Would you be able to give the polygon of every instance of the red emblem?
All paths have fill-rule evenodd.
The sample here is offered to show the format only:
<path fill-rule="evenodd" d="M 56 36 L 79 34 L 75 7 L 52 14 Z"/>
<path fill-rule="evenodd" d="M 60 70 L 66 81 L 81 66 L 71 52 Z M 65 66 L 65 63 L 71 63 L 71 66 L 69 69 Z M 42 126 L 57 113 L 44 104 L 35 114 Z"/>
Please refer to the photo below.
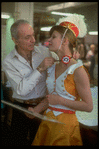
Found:
<path fill-rule="evenodd" d="M 68 64 L 70 61 L 71 57 L 67 55 L 65 55 L 64 57 L 63 55 L 62 61 L 64 64 Z"/>

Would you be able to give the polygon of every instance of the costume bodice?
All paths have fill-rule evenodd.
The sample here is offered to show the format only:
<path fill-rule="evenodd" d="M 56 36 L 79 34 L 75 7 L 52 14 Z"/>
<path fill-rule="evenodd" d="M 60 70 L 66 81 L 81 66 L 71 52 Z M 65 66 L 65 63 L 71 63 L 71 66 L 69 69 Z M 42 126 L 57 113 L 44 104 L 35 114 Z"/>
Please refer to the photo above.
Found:
<path fill-rule="evenodd" d="M 79 62 L 76 64 L 71 65 L 64 73 L 62 73 L 56 80 L 55 75 L 55 68 L 56 64 L 55 64 L 47 70 L 48 76 L 46 82 L 48 93 L 49 94 L 57 94 L 62 97 L 67 99 L 70 100 L 74 101 L 77 97 L 77 95 L 74 79 L 74 73 L 75 69 L 76 69 L 84 64 L 81 63 L 83 62 Z M 50 107 L 53 107 L 63 109 L 74 111 L 74 110 L 69 108 L 65 106 L 59 105 L 53 105 L 49 104 Z M 63 112 L 53 111 L 54 115 L 56 115 L 56 116 L 62 113 Z M 50 109 L 46 109 L 48 110 L 46 112 L 50 111 Z"/>

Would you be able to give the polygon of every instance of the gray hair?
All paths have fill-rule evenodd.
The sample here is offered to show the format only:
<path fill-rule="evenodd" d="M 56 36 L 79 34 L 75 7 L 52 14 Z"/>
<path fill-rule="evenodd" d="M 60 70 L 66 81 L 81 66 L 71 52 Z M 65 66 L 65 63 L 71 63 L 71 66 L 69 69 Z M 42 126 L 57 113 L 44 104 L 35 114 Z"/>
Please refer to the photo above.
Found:
<path fill-rule="evenodd" d="M 16 39 L 18 39 L 18 29 L 19 25 L 25 24 L 29 24 L 29 22 L 25 20 L 18 20 L 13 24 L 12 25 L 10 29 L 11 33 L 11 36 L 15 38 Z"/>

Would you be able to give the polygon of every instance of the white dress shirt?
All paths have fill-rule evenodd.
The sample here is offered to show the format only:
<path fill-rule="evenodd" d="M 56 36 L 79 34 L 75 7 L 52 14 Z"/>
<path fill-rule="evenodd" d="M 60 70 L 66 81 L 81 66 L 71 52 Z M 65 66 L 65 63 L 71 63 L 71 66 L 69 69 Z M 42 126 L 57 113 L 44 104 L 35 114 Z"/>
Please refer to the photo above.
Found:
<path fill-rule="evenodd" d="M 28 62 L 20 55 L 18 53 L 15 49 L 10 52 L 4 60 L 3 63 L 3 69 L 11 85 L 13 92 L 13 93 L 12 97 L 14 98 L 26 100 L 34 98 L 42 97 L 46 95 L 46 71 L 45 71 L 41 73 L 36 69 L 44 59 L 46 57 L 50 57 L 51 55 L 51 54 L 48 49 L 48 48 L 40 46 L 35 46 L 33 51 L 32 54 L 32 62 L 33 70 L 32 68 Z"/>

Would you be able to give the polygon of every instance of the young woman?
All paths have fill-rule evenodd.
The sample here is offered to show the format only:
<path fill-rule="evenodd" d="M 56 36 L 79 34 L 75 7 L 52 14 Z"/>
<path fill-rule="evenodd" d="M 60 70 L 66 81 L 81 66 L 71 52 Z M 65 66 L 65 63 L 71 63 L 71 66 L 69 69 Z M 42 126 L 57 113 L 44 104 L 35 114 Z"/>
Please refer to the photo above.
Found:
<path fill-rule="evenodd" d="M 64 124 L 55 123 L 46 121 L 42 121 L 39 127 L 38 131 L 32 144 L 33 145 L 54 145 L 52 146 L 58 145 L 63 146 L 61 145 L 67 146 L 82 145 L 81 135 L 80 134 L 79 123 L 77 120 L 75 112 L 77 110 L 89 112 L 91 112 L 93 108 L 92 100 L 89 81 L 88 76 L 81 62 L 79 63 L 72 57 L 74 57 L 73 52 L 73 48 L 76 47 L 76 43 L 77 37 L 80 33 L 80 29 L 74 24 L 75 22 L 68 21 L 67 17 L 63 22 L 56 26 L 52 27 L 50 34 L 51 36 L 49 40 L 49 50 L 52 51 L 56 52 L 59 57 L 59 61 L 60 60 L 58 64 L 54 64 L 53 66 L 48 68 L 48 76 L 46 81 L 48 93 L 47 98 L 49 105 L 47 109 L 44 113 L 47 116 L 53 119 L 55 119 L 63 123 Z M 32 112 L 32 109 L 28 109 L 31 110 Z M 83 18 L 82 21 L 84 21 Z M 76 22 L 77 24 L 77 19 Z"/>

